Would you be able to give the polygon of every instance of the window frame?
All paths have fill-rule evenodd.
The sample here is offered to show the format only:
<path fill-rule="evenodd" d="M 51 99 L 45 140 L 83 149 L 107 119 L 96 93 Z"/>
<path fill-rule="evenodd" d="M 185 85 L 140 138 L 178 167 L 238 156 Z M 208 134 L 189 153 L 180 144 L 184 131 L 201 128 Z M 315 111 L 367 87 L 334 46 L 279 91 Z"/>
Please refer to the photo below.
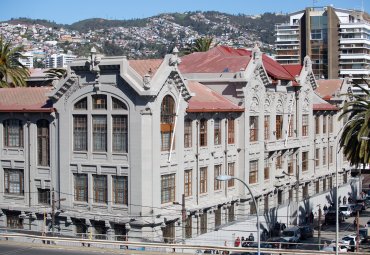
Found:
<path fill-rule="evenodd" d="M 199 141 L 200 147 L 206 147 L 207 145 L 207 120 L 205 119 L 201 119 L 199 123 Z"/>
<path fill-rule="evenodd" d="M 228 163 L 228 175 L 232 177 L 235 177 L 235 162 L 232 162 Z M 234 179 L 230 179 L 232 180 L 228 180 L 227 184 L 228 186 L 228 188 L 233 188 L 235 186 L 235 182 Z"/>
<path fill-rule="evenodd" d="M 176 174 L 174 173 L 170 174 L 167 174 L 161 175 L 161 204 L 163 204 L 170 203 L 175 201 L 176 189 Z"/>
<path fill-rule="evenodd" d="M 92 175 L 93 181 L 93 202 L 96 203 L 103 204 L 107 204 L 108 202 L 108 187 L 107 183 L 108 179 L 106 175 L 100 175 L 94 174 Z"/>
<path fill-rule="evenodd" d="M 309 115 L 307 114 L 303 114 L 302 117 L 302 136 L 306 137 L 307 136 L 309 135 Z"/>
<path fill-rule="evenodd" d="M 254 184 L 258 183 L 258 160 L 251 160 L 249 163 L 249 184 Z"/>
<path fill-rule="evenodd" d="M 302 172 L 304 172 L 308 171 L 309 167 L 309 158 L 308 160 L 309 155 L 308 151 L 303 151 L 302 154 Z"/>
<path fill-rule="evenodd" d="M 4 168 L 4 194 L 7 195 L 11 195 L 24 196 L 24 170 L 22 169 L 16 169 Z M 15 178 L 16 176 L 17 180 L 13 178 Z M 17 190 L 19 191 L 14 191 Z"/>
<path fill-rule="evenodd" d="M 283 115 L 279 114 L 277 114 L 276 117 L 275 129 L 276 135 L 276 140 L 280 140 L 283 139 L 283 133 L 282 135 L 283 127 L 283 119 L 284 121 Z"/>
<path fill-rule="evenodd" d="M 208 192 L 208 187 L 207 183 L 208 179 L 208 168 L 206 167 L 200 167 L 199 176 L 200 177 L 199 182 L 200 182 L 199 187 L 200 194 L 204 194 Z"/>
<path fill-rule="evenodd" d="M 23 121 L 18 119 L 12 118 L 14 119 L 7 119 L 3 121 L 3 131 L 4 147 L 9 148 L 23 148 L 24 146 L 24 136 Z"/>
<path fill-rule="evenodd" d="M 221 143 L 222 137 L 221 139 L 222 130 L 221 132 L 222 128 L 222 124 L 221 119 L 218 119 L 218 118 L 214 120 L 214 145 L 220 145 Z"/>
<path fill-rule="evenodd" d="M 264 118 L 264 138 L 265 140 L 269 140 L 270 138 L 270 115 L 265 115 Z"/>
<path fill-rule="evenodd" d="M 254 142 L 258 141 L 259 137 L 258 136 L 258 132 L 259 128 L 258 123 L 259 119 L 258 116 L 250 116 L 249 119 L 250 138 L 250 142 Z"/>
<path fill-rule="evenodd" d="M 50 146 L 49 148 L 50 141 L 50 137 L 49 131 L 50 133 L 49 126 L 49 121 L 45 119 L 41 119 L 36 122 L 37 130 L 37 164 L 40 166 L 50 166 Z"/>
<path fill-rule="evenodd" d="M 128 206 L 128 176 L 120 176 L 114 175 L 116 176 L 112 176 L 113 188 L 113 203 L 117 205 L 124 205 Z"/>
<path fill-rule="evenodd" d="M 192 120 L 188 119 L 185 119 L 184 124 L 184 147 L 187 148 L 191 148 L 192 146 Z"/>
<path fill-rule="evenodd" d="M 222 174 L 222 164 L 216 164 L 218 165 L 214 165 L 214 190 L 217 191 L 222 189 L 222 181 L 216 179 L 216 177 Z"/>
<path fill-rule="evenodd" d="M 231 118 L 229 118 L 227 122 L 229 123 L 227 124 L 228 130 L 228 144 L 234 144 L 235 142 L 235 119 Z"/>
<path fill-rule="evenodd" d="M 171 150 L 172 139 L 176 139 L 173 137 L 174 127 L 174 122 L 176 114 L 175 103 L 175 102 L 174 98 L 170 95 L 166 95 L 163 99 L 161 104 L 160 121 L 161 146 L 161 152 L 167 151 Z M 174 144 L 173 142 L 173 147 L 172 149 L 174 149 L 175 142 Z"/>
<path fill-rule="evenodd" d="M 192 196 L 192 169 L 186 169 L 184 172 L 184 193 L 185 197 L 189 197 Z"/>
<path fill-rule="evenodd" d="M 74 201 L 79 202 L 88 202 L 89 195 L 88 194 L 89 188 L 88 179 L 88 175 L 86 174 L 73 173 L 74 189 Z M 80 191 L 84 192 L 82 196 Z"/>

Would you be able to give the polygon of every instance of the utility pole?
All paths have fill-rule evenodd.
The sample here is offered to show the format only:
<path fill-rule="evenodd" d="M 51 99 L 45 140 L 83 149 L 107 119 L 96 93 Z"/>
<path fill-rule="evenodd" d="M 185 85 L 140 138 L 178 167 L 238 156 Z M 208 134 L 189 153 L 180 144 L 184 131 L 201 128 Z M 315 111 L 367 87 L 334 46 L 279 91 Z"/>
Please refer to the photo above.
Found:
<path fill-rule="evenodd" d="M 183 244 L 185 244 L 185 234 L 186 228 L 185 230 L 186 226 L 186 215 L 187 217 L 186 213 L 185 200 L 185 194 L 182 194 L 182 205 L 181 203 L 182 207 L 182 234 Z"/>
<path fill-rule="evenodd" d="M 359 232 L 359 211 L 361 210 L 357 210 L 357 214 L 356 219 L 357 226 L 355 227 L 357 227 L 356 242 L 356 252 L 359 252 L 359 243 L 360 239 Z"/>
<path fill-rule="evenodd" d="M 318 250 L 322 249 L 321 248 L 321 220 L 322 214 L 321 207 L 319 204 L 319 208 L 318 213 L 319 213 L 318 224 L 318 245 L 319 243 L 318 247 Z"/>
<path fill-rule="evenodd" d="M 55 202 L 54 192 L 54 188 L 52 188 L 52 192 L 51 196 L 52 200 L 51 203 L 52 201 L 52 236 L 54 236 L 54 232 L 55 220 L 55 204 L 56 200 Z"/>

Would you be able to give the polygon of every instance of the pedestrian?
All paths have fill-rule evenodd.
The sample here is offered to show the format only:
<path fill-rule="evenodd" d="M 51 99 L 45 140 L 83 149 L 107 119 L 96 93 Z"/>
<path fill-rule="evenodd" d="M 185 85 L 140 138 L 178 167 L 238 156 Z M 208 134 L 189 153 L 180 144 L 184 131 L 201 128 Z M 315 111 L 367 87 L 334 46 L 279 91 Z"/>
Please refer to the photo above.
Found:
<path fill-rule="evenodd" d="M 324 212 L 325 214 L 328 209 L 327 205 L 325 204 L 323 208 Z"/>
<path fill-rule="evenodd" d="M 311 212 L 309 218 L 310 216 L 310 223 L 313 224 L 314 219 L 314 215 L 312 211 Z"/>
<path fill-rule="evenodd" d="M 239 247 L 241 242 L 240 238 L 238 236 L 235 240 L 234 245 L 234 247 Z"/>
<path fill-rule="evenodd" d="M 354 230 L 356 230 L 357 226 L 357 221 L 355 217 L 353 224 Z"/>

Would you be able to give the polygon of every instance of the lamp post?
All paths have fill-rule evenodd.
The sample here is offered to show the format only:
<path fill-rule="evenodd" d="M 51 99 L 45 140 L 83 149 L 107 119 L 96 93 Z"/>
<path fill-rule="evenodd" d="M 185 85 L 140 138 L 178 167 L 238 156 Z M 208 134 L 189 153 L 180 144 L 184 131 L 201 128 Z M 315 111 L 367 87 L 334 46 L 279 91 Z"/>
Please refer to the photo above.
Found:
<path fill-rule="evenodd" d="M 255 198 L 248 185 L 242 180 L 233 176 L 227 175 L 220 175 L 216 177 L 216 180 L 222 181 L 237 180 L 244 184 L 244 185 L 248 190 L 251 196 L 256 209 L 257 221 L 257 254 L 260 255 L 260 229 L 259 216 L 257 204 Z"/>

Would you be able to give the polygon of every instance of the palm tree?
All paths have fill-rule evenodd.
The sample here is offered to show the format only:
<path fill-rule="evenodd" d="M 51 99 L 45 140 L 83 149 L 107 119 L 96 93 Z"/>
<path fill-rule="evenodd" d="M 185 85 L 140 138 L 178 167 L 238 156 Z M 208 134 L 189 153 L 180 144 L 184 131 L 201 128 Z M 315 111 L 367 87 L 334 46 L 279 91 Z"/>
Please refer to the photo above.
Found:
<path fill-rule="evenodd" d="M 59 79 L 63 78 L 66 74 L 66 69 L 60 68 L 53 68 L 49 69 L 43 72 L 47 75 L 45 76 L 52 78 L 50 79 L 55 79 L 55 78 Z"/>
<path fill-rule="evenodd" d="M 341 136 L 339 141 L 341 148 L 343 148 L 345 155 L 352 165 L 357 166 L 361 164 L 365 164 L 370 163 L 370 140 L 369 142 L 370 134 L 370 91 L 362 86 L 356 85 L 353 86 L 358 88 L 362 91 L 361 95 L 353 95 L 354 100 L 352 101 L 346 102 L 342 108 L 342 112 L 338 120 L 344 119 L 348 119 L 343 129 L 343 132 Z"/>
<path fill-rule="evenodd" d="M 0 38 L 0 87 L 8 87 L 15 86 L 13 87 L 22 86 L 26 86 L 26 80 L 29 76 L 29 71 L 27 67 L 20 63 L 19 59 L 23 57 L 21 53 L 23 50 L 23 46 L 17 46 L 13 47 L 9 41 L 5 41 L 1 36 Z"/>
<path fill-rule="evenodd" d="M 194 52 L 204 52 L 208 51 L 211 47 L 213 42 L 213 38 L 211 37 L 199 37 L 201 38 L 197 38 L 194 42 L 187 44 L 185 50 L 184 48 L 184 53 L 185 55 L 190 54 Z M 216 43 L 213 47 L 217 45 L 217 43 Z"/>

